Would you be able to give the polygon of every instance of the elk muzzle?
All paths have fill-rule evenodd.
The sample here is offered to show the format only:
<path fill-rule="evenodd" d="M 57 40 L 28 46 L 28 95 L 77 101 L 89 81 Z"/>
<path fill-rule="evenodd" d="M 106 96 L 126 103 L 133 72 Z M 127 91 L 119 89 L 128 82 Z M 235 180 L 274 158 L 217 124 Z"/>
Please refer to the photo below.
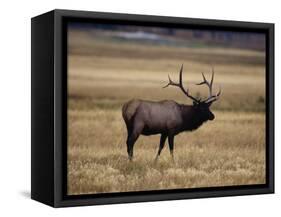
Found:
<path fill-rule="evenodd" d="M 211 111 L 209 114 L 209 120 L 211 121 L 215 119 L 215 117 L 213 113 Z"/>

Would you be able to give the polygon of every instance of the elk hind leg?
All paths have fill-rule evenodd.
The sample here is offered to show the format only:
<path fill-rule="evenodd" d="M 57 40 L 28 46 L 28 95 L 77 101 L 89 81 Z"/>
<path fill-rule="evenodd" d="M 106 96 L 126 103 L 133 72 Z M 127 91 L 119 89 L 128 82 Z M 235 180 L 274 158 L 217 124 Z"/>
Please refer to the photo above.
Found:
<path fill-rule="evenodd" d="M 133 129 L 131 133 L 130 132 L 130 136 L 128 133 L 127 145 L 127 149 L 129 160 L 131 161 L 133 157 L 133 148 L 136 141 L 141 133 L 143 129 L 143 125 L 139 123 L 140 124 L 136 124 Z"/>
<path fill-rule="evenodd" d="M 167 136 L 168 135 L 162 134 L 161 135 L 160 140 L 159 147 L 155 160 L 156 162 L 158 159 L 158 158 L 160 155 L 163 148 L 164 147 Z"/>

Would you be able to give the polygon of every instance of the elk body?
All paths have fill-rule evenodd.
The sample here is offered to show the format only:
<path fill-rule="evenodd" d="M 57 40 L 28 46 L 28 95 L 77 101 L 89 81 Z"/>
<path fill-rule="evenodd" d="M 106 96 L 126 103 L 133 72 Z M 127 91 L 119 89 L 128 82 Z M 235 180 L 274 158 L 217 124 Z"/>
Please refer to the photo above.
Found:
<path fill-rule="evenodd" d="M 180 104 L 171 100 L 166 100 L 158 102 L 134 99 L 124 104 L 122 109 L 122 113 L 127 129 L 127 150 L 130 161 L 133 157 L 133 151 L 134 145 L 139 136 L 142 135 L 148 136 L 157 134 L 161 134 L 159 148 L 155 159 L 157 160 L 160 155 L 166 140 L 168 137 L 169 149 L 173 160 L 174 137 L 181 132 L 195 130 L 208 120 L 214 120 L 215 116 L 210 110 L 211 104 L 218 99 L 221 91 L 214 95 L 212 93 L 212 88 L 214 75 L 214 71 L 212 71 L 212 77 L 210 82 L 207 81 L 203 73 L 202 74 L 204 80 L 196 85 L 201 85 L 206 84 L 209 89 L 209 97 L 202 101 L 190 95 L 188 89 L 183 88 L 182 79 L 183 64 L 182 64 L 179 75 L 179 83 L 175 83 L 169 78 L 169 83 L 164 88 L 171 86 L 177 87 L 189 98 L 193 100 L 193 105 Z"/>

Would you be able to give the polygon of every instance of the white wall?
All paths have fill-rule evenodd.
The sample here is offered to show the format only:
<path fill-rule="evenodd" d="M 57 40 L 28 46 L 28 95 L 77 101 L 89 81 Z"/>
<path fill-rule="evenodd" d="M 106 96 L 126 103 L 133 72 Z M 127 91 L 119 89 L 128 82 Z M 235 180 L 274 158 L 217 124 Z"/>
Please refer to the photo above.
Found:
<path fill-rule="evenodd" d="M 243 0 L 221 1 L 217 0 L 205 1 L 201 0 L 191 1 L 182 1 L 178 0 L 166 1 L 139 0 L 135 1 L 126 0 L 80 1 L 65 0 L 57 1 L 53 0 L 37 1 L 31 1 L 27 0 L 19 1 L 10 0 L 5 2 L 1 0 L 0 39 L 0 71 L 1 75 L 0 80 L 0 104 L 0 142 L 0 216 L 7 216 L 18 215 L 45 216 L 53 215 L 58 216 L 113 216 L 117 215 L 130 216 L 168 216 L 179 215 L 192 216 L 196 215 L 203 216 L 264 216 L 271 213 L 276 215 L 280 210 L 280 184 L 280 147 L 280 133 L 276 135 L 276 195 L 247 196 L 207 199 L 131 204 L 91 207 L 85 207 L 61 209 L 53 209 L 29 199 L 30 185 L 30 21 L 31 17 L 55 8 L 98 11 L 161 15 L 234 20 L 269 22 L 276 23 L 276 86 L 276 112 L 280 110 L 280 96 L 281 86 L 277 85 L 281 82 L 279 58 L 281 50 L 280 43 L 281 32 L 280 27 L 281 19 L 279 1 L 247 1 Z M 276 130 L 281 129 L 280 112 L 276 116 Z"/>

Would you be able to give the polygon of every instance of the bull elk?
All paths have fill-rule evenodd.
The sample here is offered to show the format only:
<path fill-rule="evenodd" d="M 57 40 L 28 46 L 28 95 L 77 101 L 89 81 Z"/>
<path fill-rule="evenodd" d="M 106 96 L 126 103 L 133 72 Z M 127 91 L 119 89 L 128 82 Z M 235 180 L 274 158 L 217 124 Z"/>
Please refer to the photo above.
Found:
<path fill-rule="evenodd" d="M 169 83 L 162 88 L 173 86 L 179 88 L 185 95 L 187 97 L 193 101 L 193 105 L 180 104 L 172 100 L 166 100 L 157 102 L 135 99 L 131 100 L 123 105 L 122 109 L 122 113 L 127 129 L 127 149 L 129 160 L 132 160 L 133 156 L 133 148 L 136 141 L 140 135 L 150 136 L 149 135 L 161 134 L 159 148 L 155 160 L 157 160 L 160 155 L 166 140 L 168 138 L 169 147 L 172 158 L 174 160 L 173 154 L 174 144 L 174 137 L 178 134 L 185 131 L 192 131 L 197 129 L 205 122 L 209 120 L 214 120 L 215 116 L 210 110 L 210 106 L 218 99 L 221 93 L 221 89 L 215 94 L 213 94 L 212 89 L 214 78 L 214 71 L 212 68 L 212 76 L 210 81 L 208 81 L 202 72 L 203 81 L 196 85 L 207 85 L 209 92 L 209 97 L 201 102 L 201 98 L 196 98 L 190 95 L 189 90 L 183 87 L 183 78 L 182 80 L 183 65 L 182 64 L 179 74 L 179 83 L 173 82 L 168 74 Z"/>

